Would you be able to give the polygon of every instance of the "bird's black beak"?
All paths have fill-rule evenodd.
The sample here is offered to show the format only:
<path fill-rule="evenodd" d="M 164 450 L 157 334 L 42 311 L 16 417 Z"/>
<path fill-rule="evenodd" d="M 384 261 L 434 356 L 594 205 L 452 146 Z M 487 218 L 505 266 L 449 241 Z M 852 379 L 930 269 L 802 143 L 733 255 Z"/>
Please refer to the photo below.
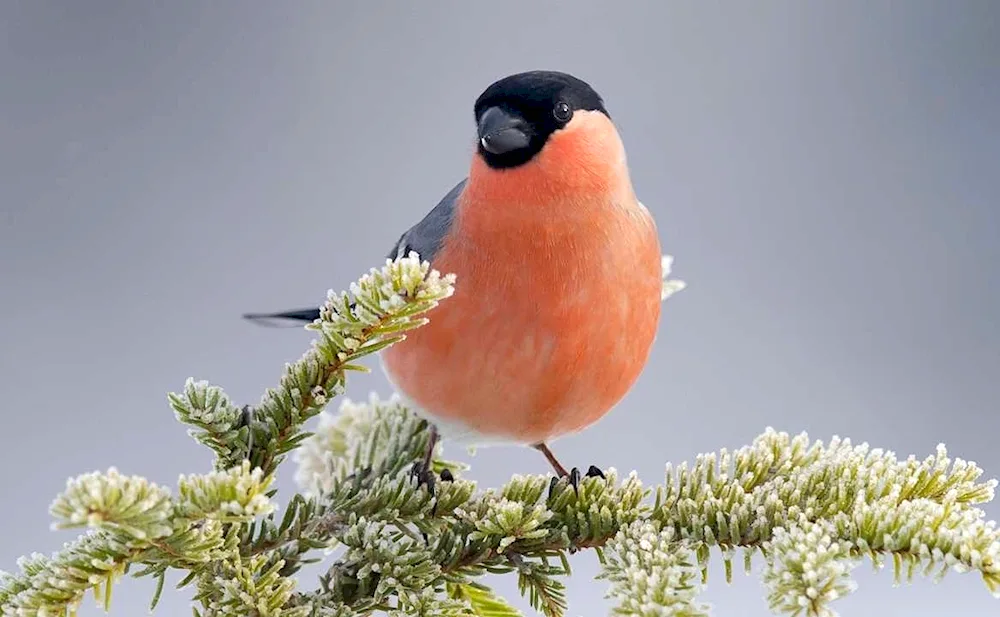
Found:
<path fill-rule="evenodd" d="M 527 147 L 530 143 L 529 126 L 522 118 L 511 114 L 498 107 L 491 107 L 481 115 L 478 126 L 478 133 L 481 147 L 487 152 L 494 155 L 500 155 Z"/>

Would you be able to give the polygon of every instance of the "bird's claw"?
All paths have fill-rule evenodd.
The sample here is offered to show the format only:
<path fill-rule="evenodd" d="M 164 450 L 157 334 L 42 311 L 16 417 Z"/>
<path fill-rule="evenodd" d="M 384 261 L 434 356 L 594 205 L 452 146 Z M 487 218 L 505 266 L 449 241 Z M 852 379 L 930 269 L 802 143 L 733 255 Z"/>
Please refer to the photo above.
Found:
<path fill-rule="evenodd" d="M 581 477 L 579 469 L 574 466 L 569 473 L 568 478 L 569 483 L 573 488 L 577 494 L 579 490 L 579 484 Z"/>

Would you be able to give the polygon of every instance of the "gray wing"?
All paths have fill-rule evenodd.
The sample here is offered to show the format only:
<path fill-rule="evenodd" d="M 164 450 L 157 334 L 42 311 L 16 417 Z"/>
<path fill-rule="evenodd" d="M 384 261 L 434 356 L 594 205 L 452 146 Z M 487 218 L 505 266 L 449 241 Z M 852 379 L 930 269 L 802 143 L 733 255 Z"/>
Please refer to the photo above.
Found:
<path fill-rule="evenodd" d="M 400 236 L 387 257 L 392 260 L 406 255 L 411 251 L 416 251 L 419 255 L 421 260 L 432 262 L 441 246 L 443 240 L 451 228 L 458 200 L 467 182 L 467 178 L 460 182 L 442 198 L 440 202 L 421 220 Z"/>

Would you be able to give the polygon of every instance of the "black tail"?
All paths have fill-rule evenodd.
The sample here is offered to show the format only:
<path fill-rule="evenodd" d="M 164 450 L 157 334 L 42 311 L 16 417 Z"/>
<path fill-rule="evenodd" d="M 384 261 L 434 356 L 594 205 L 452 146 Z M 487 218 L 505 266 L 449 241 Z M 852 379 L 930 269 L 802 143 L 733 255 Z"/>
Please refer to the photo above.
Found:
<path fill-rule="evenodd" d="M 314 321 L 320 317 L 320 310 L 317 308 L 313 308 L 271 313 L 252 313 L 244 314 L 243 318 L 263 326 L 272 327 L 300 327 L 305 323 L 309 323 Z"/>

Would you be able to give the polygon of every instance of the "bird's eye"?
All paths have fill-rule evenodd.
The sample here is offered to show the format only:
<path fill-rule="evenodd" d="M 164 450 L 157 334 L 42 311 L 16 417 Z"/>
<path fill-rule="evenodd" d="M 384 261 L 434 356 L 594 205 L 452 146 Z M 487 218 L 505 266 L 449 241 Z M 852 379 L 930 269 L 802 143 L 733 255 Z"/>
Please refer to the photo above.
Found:
<path fill-rule="evenodd" d="M 553 114 L 556 119 L 561 122 L 566 122 L 572 117 L 572 108 L 565 102 L 561 101 L 556 104 L 553 110 Z"/>

